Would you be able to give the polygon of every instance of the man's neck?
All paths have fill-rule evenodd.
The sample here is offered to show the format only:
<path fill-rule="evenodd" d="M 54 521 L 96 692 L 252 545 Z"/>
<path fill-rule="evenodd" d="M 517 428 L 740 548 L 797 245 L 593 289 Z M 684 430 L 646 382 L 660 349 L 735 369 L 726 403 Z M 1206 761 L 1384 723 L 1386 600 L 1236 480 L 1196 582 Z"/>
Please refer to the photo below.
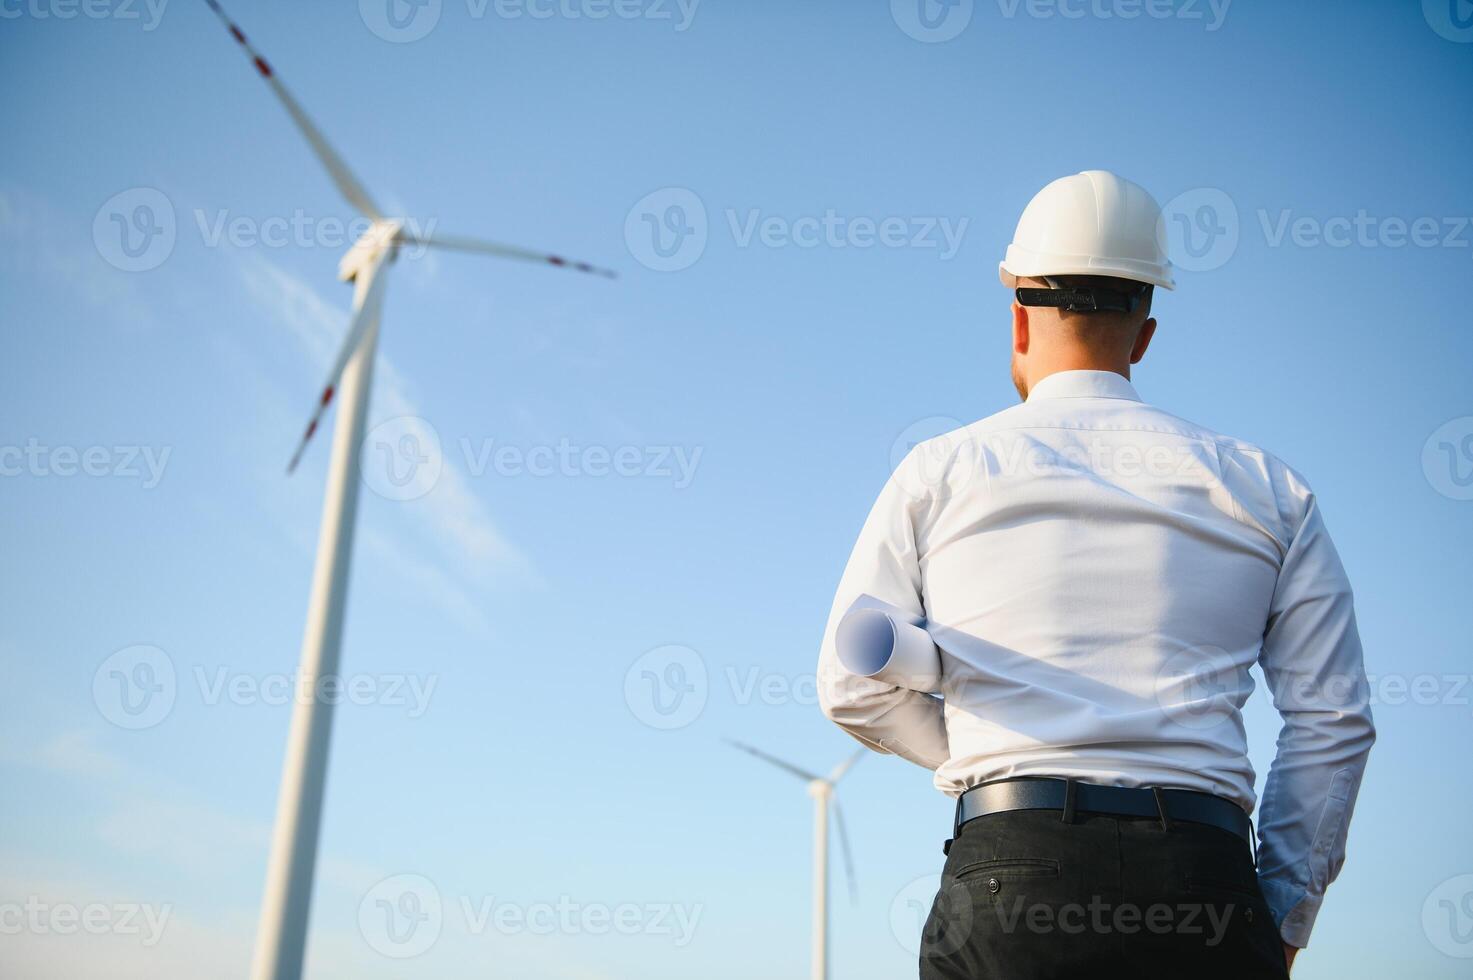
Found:
<path fill-rule="evenodd" d="M 1130 365 L 1128 359 L 1121 363 L 1098 358 L 1082 357 L 1073 358 L 1066 357 L 1051 360 L 1048 365 L 1028 372 L 1028 389 L 1030 390 L 1048 376 L 1065 371 L 1083 370 L 1112 372 L 1130 380 Z"/>

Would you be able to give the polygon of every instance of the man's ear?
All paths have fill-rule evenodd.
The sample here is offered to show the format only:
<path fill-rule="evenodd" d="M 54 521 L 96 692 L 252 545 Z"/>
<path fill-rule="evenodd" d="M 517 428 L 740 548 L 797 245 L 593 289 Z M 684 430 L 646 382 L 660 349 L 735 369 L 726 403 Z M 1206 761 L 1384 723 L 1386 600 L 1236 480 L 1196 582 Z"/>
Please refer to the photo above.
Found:
<path fill-rule="evenodd" d="M 1030 340 L 1029 331 L 1029 323 L 1027 309 L 1015 300 L 1012 306 L 1012 348 L 1015 353 L 1021 355 L 1027 355 Z"/>
<path fill-rule="evenodd" d="M 1152 339 L 1157 323 L 1154 318 L 1148 318 L 1142 326 L 1131 351 L 1130 364 L 1137 364 L 1142 360 Z"/>

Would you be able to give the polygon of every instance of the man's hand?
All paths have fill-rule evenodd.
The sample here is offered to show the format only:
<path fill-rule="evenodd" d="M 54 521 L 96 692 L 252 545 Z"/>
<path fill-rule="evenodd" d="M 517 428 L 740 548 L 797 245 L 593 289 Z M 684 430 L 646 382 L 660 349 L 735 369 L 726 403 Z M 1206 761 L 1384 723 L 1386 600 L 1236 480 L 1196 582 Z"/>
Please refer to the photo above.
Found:
<path fill-rule="evenodd" d="M 1286 971 L 1291 971 L 1295 957 L 1300 949 L 1284 942 L 1283 947 L 1286 964 Z"/>

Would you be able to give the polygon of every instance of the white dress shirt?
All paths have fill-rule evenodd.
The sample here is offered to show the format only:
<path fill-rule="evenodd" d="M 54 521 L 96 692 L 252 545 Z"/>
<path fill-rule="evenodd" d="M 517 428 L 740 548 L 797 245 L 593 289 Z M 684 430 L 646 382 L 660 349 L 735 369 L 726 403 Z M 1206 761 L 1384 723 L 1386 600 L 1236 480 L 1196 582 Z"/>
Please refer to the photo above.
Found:
<path fill-rule="evenodd" d="M 1350 586 L 1309 486 L 1297 472 L 1259 448 L 1202 428 L 1142 402 L 1128 379 L 1110 372 L 1065 371 L 1040 380 L 1024 403 L 913 448 L 890 478 L 863 527 L 837 592 L 819 658 L 820 701 L 826 715 L 865 744 L 935 770 L 935 785 L 952 796 L 986 780 L 1017 776 L 1069 777 L 1109 785 L 1180 787 L 1222 795 L 1252 813 L 1256 796 L 1240 709 L 1254 687 L 1248 668 L 1258 661 L 1284 721 L 1259 813 L 1259 878 L 1286 943 L 1304 947 L 1325 891 L 1343 861 L 1347 828 L 1374 732 Z M 844 673 L 834 648 L 836 623 L 865 593 L 923 618 L 941 650 L 945 694 L 940 698 Z"/>

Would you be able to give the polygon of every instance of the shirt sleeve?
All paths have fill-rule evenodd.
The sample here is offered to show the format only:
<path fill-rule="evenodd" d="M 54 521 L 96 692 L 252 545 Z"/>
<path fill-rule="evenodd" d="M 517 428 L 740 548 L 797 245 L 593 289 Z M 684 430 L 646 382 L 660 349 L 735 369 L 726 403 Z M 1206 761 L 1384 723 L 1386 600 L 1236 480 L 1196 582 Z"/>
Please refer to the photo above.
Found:
<path fill-rule="evenodd" d="M 1259 814 L 1259 878 L 1285 943 L 1305 947 L 1327 887 L 1337 875 L 1344 860 L 1348 825 L 1375 733 L 1350 584 L 1309 488 L 1291 472 L 1286 479 L 1299 519 L 1282 564 L 1273 598 L 1260 659 L 1274 705 L 1283 718 L 1275 758 L 1266 781 Z"/>
<path fill-rule="evenodd" d="M 904 486 L 908 483 L 898 472 L 885 485 L 861 531 L 838 588 L 821 645 L 818 669 L 819 703 L 825 715 L 860 742 L 877 751 L 899 756 L 933 771 L 949 759 L 949 750 L 941 699 L 846 672 L 838 660 L 834 639 L 839 621 L 858 597 L 867 594 L 917 616 L 925 616 L 913 518 L 926 502 Z M 910 456 L 900 466 L 912 465 Z"/>

